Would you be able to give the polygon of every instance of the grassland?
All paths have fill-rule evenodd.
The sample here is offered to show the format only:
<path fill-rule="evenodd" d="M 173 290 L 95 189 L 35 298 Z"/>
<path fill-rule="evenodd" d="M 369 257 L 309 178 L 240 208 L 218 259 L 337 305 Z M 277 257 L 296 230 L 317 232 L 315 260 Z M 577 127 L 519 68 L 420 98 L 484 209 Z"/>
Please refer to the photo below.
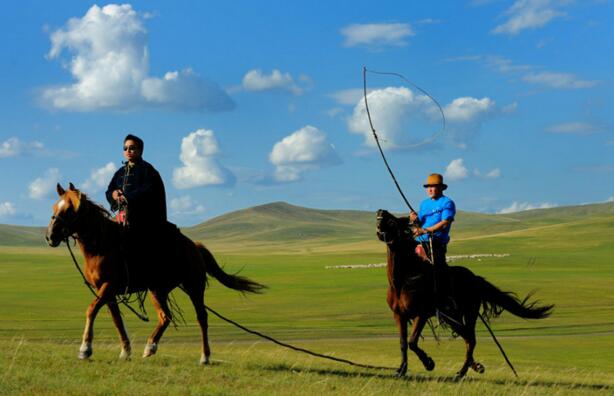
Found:
<path fill-rule="evenodd" d="M 125 317 L 136 356 L 129 362 L 119 362 L 117 337 L 106 310 L 98 316 L 93 361 L 82 362 L 75 359 L 83 326 L 83 313 L 91 298 L 64 249 L 39 248 L 27 243 L 0 248 L 0 394 L 96 394 L 281 394 L 502 394 L 614 394 L 614 241 L 614 204 L 604 204 L 503 215 L 460 214 L 450 254 L 487 253 L 510 253 L 510 257 L 463 260 L 454 264 L 467 266 L 499 286 L 522 295 L 536 289 L 539 299 L 557 304 L 554 316 L 539 322 L 524 321 L 505 314 L 492 325 L 521 377 L 515 380 L 483 327 L 479 324 L 476 357 L 488 368 L 485 374 L 470 373 L 468 379 L 458 384 L 451 379 L 462 362 L 464 344 L 442 332 L 443 339 L 439 346 L 428 333 L 422 344 L 438 364 L 434 372 L 426 372 L 415 357 L 410 358 L 411 377 L 395 380 L 389 371 L 359 369 L 302 355 L 259 340 L 211 316 L 210 331 L 214 363 L 211 367 L 198 367 L 198 332 L 190 305 L 180 292 L 174 295 L 184 310 L 187 324 L 167 331 L 157 356 L 147 360 L 137 357 L 154 324 L 141 322 L 127 312 Z M 208 244 L 228 272 L 238 271 L 271 287 L 264 295 L 243 297 L 211 280 L 205 303 L 245 325 L 300 346 L 365 363 L 394 367 L 399 363 L 397 333 L 385 302 L 385 269 L 324 269 L 330 265 L 378 263 L 385 260 L 385 247 L 374 239 L 373 214 L 348 211 L 315 211 L 275 203 L 226 216 L 184 231 Z"/>

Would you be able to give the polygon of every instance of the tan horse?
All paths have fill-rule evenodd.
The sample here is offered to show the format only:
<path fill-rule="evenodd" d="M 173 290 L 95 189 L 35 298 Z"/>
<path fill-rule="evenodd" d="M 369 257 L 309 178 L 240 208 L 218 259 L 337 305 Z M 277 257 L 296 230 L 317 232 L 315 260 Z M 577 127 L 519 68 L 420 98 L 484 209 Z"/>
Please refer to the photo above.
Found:
<path fill-rule="evenodd" d="M 384 210 L 377 210 L 377 237 L 387 245 L 387 272 L 389 284 L 387 301 L 398 327 L 400 337 L 402 361 L 396 376 L 403 376 L 407 370 L 407 352 L 408 348 L 416 354 L 428 372 L 434 369 L 435 363 L 431 357 L 418 346 L 420 335 L 428 319 L 436 313 L 432 265 L 416 254 L 415 249 L 418 244 L 413 238 L 408 217 L 396 217 Z M 442 318 L 453 331 L 464 339 L 466 344 L 466 352 L 464 364 L 457 373 L 458 378 L 465 376 L 469 368 L 480 373 L 484 372 L 484 366 L 475 360 L 473 354 L 476 344 L 475 326 L 482 307 L 482 317 L 487 318 L 496 317 L 505 310 L 519 317 L 529 319 L 540 319 L 548 317 L 552 313 L 553 305 L 538 305 L 534 302 L 528 303 L 528 296 L 521 301 L 512 293 L 504 292 L 483 278 L 472 273 L 469 269 L 459 266 L 448 267 L 449 286 L 448 291 L 458 306 Z M 408 324 L 413 321 L 408 343 Z"/>
<path fill-rule="evenodd" d="M 159 341 L 172 319 L 172 314 L 168 302 L 169 293 L 179 286 L 189 297 L 196 311 L 197 319 L 201 329 L 202 343 L 201 364 L 209 364 L 211 352 L 208 341 L 208 331 L 207 314 L 204 303 L 204 295 L 208 274 L 213 276 L 225 286 L 243 292 L 260 292 L 265 286 L 241 276 L 227 274 L 220 268 L 212 254 L 201 243 L 192 241 L 177 230 L 165 232 L 165 237 L 155 241 L 147 241 L 139 246 L 126 247 L 126 231 L 112 219 L 108 211 L 91 201 L 71 184 L 68 191 L 57 184 L 57 191 L 60 198 L 53 206 L 53 214 L 47 229 L 46 238 L 50 246 L 56 247 L 70 236 L 75 237 L 85 260 L 84 276 L 96 291 L 97 296 L 87 309 L 85 328 L 79 354 L 79 359 L 88 359 L 92 354 L 93 326 L 95 318 L 101 307 L 107 305 L 121 340 L 120 358 L 129 358 L 131 351 L 131 345 L 119 309 L 116 296 L 126 293 L 149 290 L 152 302 L 157 312 L 158 324 L 146 344 L 143 357 L 148 357 L 156 353 Z"/>

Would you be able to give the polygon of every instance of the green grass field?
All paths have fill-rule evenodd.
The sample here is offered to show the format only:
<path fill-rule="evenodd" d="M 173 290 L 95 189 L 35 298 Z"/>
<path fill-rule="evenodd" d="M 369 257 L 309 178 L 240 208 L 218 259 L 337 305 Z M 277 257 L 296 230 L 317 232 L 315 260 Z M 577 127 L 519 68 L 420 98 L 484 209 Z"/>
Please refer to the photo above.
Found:
<path fill-rule="evenodd" d="M 259 394 L 263 395 L 360 394 L 476 394 L 519 395 L 614 394 L 614 241 L 614 204 L 544 210 L 508 215 L 462 214 L 448 254 L 509 253 L 509 257 L 458 260 L 454 265 L 465 265 L 500 287 L 523 295 L 535 289 L 540 300 L 557 305 L 553 317 L 533 323 L 504 314 L 491 325 L 520 375 L 516 380 L 483 326 L 479 324 L 476 358 L 486 366 L 486 374 L 471 373 L 461 383 L 452 380 L 464 357 L 464 343 L 444 332 L 439 346 L 427 330 L 422 345 L 438 364 L 434 372 L 426 372 L 416 357 L 410 355 L 410 375 L 403 379 L 392 378 L 392 371 L 357 368 L 289 351 L 248 334 L 210 315 L 210 337 L 214 365 L 199 367 L 199 334 L 191 307 L 180 291 L 173 294 L 185 312 L 186 324 L 167 330 L 157 355 L 146 360 L 139 357 L 154 323 L 143 323 L 124 309 L 124 316 L 133 344 L 133 360 L 118 361 L 119 343 L 108 312 L 103 310 L 96 321 L 93 360 L 84 363 L 76 358 L 84 322 L 84 312 L 91 298 L 64 247 L 56 249 L 37 247 L 14 239 L 0 247 L 0 394 L 49 395 L 84 394 L 101 395 L 124 394 Z M 375 240 L 373 213 L 316 211 L 323 216 L 281 205 L 265 211 L 242 213 L 185 230 L 189 234 L 205 241 L 228 272 L 237 271 L 269 286 L 265 294 L 244 297 L 211 280 L 205 302 L 219 312 L 249 327 L 298 346 L 367 364 L 395 367 L 399 364 L 398 340 L 394 322 L 385 301 L 387 282 L 384 268 L 325 269 L 335 265 L 380 263 L 385 261 L 385 245 Z M 316 231 L 322 227 L 333 230 L 320 235 Z M 284 218 L 289 228 L 272 220 Z M 228 239 L 224 230 L 235 235 Z"/>

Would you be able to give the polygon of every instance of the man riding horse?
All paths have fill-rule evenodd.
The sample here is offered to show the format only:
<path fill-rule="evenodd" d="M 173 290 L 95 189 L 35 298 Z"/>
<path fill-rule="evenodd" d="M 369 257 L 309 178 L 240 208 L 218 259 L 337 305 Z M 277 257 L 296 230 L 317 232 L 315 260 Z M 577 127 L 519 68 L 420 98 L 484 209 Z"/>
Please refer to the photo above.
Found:
<path fill-rule="evenodd" d="M 429 198 L 422 201 L 420 205 L 419 213 L 412 211 L 409 218 L 414 225 L 414 236 L 419 243 L 419 253 L 433 264 L 434 274 L 434 282 L 436 301 L 437 308 L 448 314 L 454 309 L 455 303 L 451 298 L 449 289 L 448 268 L 446 260 L 447 246 L 450 240 L 449 232 L 456 213 L 455 203 L 448 197 L 442 194 L 448 187 L 443 181 L 443 176 L 436 173 L 429 175 L 425 184 L 423 185 Z"/>
<path fill-rule="evenodd" d="M 115 172 L 106 192 L 106 197 L 113 211 L 118 212 L 117 216 L 118 222 L 129 226 L 132 230 L 145 232 L 149 230 L 158 230 L 165 225 L 167 219 L 165 190 L 163 182 L 157 170 L 142 158 L 144 146 L 143 140 L 130 134 L 125 137 L 123 151 L 126 160 L 125 165 Z"/>

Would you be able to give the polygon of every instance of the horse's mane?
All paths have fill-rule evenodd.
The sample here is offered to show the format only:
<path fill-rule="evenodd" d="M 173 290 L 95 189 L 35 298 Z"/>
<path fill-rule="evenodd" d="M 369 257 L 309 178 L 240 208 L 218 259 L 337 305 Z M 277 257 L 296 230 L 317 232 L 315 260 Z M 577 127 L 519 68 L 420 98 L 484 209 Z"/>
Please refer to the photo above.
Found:
<path fill-rule="evenodd" d="M 83 225 L 84 227 L 81 237 L 83 242 L 87 242 L 88 250 L 93 253 L 98 253 L 106 250 L 118 243 L 116 238 L 119 236 L 121 225 L 114 221 L 112 214 L 101 205 L 88 198 L 85 194 L 81 194 L 81 199 L 80 210 L 85 209 Z"/>
<path fill-rule="evenodd" d="M 94 210 L 94 212 L 106 219 L 113 221 L 113 216 L 110 211 L 105 208 L 101 205 L 92 200 L 85 194 L 81 194 L 81 205 L 86 204 L 89 210 Z"/>

